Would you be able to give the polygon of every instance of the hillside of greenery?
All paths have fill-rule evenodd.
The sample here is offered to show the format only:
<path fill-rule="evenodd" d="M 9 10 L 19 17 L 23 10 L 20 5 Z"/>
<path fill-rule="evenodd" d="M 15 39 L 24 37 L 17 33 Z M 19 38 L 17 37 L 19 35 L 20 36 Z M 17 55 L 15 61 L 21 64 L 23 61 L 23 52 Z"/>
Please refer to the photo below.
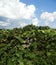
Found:
<path fill-rule="evenodd" d="M 7 29 L 0 29 L 0 65 L 56 65 L 56 29 L 52 29 L 47 26 L 43 27 L 39 26 L 40 27 L 32 25 L 27 25 L 29 26 L 26 26 L 22 28 L 15 28 L 11 30 Z"/>

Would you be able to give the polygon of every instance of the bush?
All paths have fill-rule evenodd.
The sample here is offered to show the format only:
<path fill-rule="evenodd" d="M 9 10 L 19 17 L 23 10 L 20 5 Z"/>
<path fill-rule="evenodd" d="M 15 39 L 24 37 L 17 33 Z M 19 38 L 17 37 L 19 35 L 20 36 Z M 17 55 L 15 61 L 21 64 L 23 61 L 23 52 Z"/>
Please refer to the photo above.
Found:
<path fill-rule="evenodd" d="M 1 29 L 0 32 L 0 65 L 56 65 L 56 31 L 52 29 L 48 28 L 50 27 L 45 28 L 41 27 L 43 28 L 39 29 L 40 27 L 39 28 L 32 25 L 28 25 L 30 26 L 27 26 L 21 29 L 22 28 L 17 29 L 19 28 L 12 29 L 14 30 L 8 30 L 10 29 L 6 30 Z"/>

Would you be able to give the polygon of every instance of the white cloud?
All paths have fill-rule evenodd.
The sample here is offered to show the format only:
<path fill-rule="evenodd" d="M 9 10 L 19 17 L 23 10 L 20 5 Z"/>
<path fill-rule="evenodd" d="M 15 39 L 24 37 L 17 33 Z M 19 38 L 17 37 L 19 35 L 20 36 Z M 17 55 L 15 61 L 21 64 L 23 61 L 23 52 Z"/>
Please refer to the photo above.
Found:
<path fill-rule="evenodd" d="M 22 27 L 27 25 L 32 23 L 30 22 L 32 22 L 33 25 L 37 25 L 38 23 L 38 18 L 36 18 L 35 13 L 36 9 L 34 5 L 27 5 L 24 3 L 20 2 L 20 0 L 0 0 L 0 16 L 8 18 L 6 21 L 0 21 L 0 26 L 8 26 L 10 28 L 11 27 Z M 20 21 L 21 19 L 21 23 Z M 14 22 L 14 20 L 15 20 L 15 21 Z M 29 23 L 28 22 L 29 20 Z M 10 24 L 10 27 L 9 26 Z"/>
<path fill-rule="evenodd" d="M 21 22 L 20 25 L 20 27 L 23 27 L 27 25 L 27 23 Z"/>
<path fill-rule="evenodd" d="M 54 21 L 56 18 L 56 12 L 51 13 L 45 12 L 44 11 L 41 15 L 41 19 L 46 20 L 48 22 L 54 22 Z"/>
<path fill-rule="evenodd" d="M 0 26 L 7 26 L 11 24 L 8 22 L 4 22 L 0 21 Z"/>
<path fill-rule="evenodd" d="M 21 19 L 30 19 L 36 15 L 34 14 L 36 9 L 34 5 L 30 5 L 26 6 L 26 4 L 21 2 L 18 0 L 0 0 L 0 16 L 3 16 L 14 19 L 20 18 Z"/>
<path fill-rule="evenodd" d="M 39 21 L 38 18 L 34 18 L 32 21 L 32 24 L 37 26 Z"/>

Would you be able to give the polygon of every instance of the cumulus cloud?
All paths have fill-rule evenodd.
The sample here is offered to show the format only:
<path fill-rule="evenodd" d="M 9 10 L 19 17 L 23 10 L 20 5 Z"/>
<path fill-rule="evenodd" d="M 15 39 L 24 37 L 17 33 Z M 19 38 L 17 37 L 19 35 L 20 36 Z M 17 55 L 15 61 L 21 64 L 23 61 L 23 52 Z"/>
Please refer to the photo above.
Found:
<path fill-rule="evenodd" d="M 0 16 L 3 16 L 14 19 L 20 18 L 21 19 L 30 19 L 36 15 L 34 13 L 36 9 L 34 5 L 28 5 L 28 6 L 24 3 L 23 3 L 18 0 L 0 0 Z"/>
<path fill-rule="evenodd" d="M 0 21 L 0 26 L 7 26 L 11 24 L 8 22 L 4 22 Z"/>
<path fill-rule="evenodd" d="M 53 22 L 56 18 L 56 12 L 51 13 L 45 12 L 44 11 L 41 15 L 41 19 L 46 20 L 48 22 Z"/>
<path fill-rule="evenodd" d="M 29 5 L 27 5 L 19 0 L 0 0 L 0 28 L 2 26 L 6 27 L 5 26 L 9 28 L 13 27 L 22 27 L 29 24 L 27 22 L 26 20 L 32 21 L 29 23 L 31 24 L 31 22 L 35 25 L 37 25 L 38 21 L 38 18 L 36 18 L 35 13 L 36 9 L 34 5 L 33 4 Z M 4 20 L 1 21 L 1 17 L 5 17 L 4 18 L 4 19 L 2 18 Z M 20 22 L 21 19 L 21 24 Z M 6 21 L 5 19 L 6 18 Z M 18 20 L 18 21 L 17 22 L 17 20 Z M 9 27 L 9 26 L 10 26 L 11 27 Z"/>
<path fill-rule="evenodd" d="M 20 22 L 20 27 L 23 27 L 27 25 L 27 23 L 22 22 L 21 24 Z"/>
<path fill-rule="evenodd" d="M 34 18 L 33 20 L 32 18 L 32 24 L 37 26 L 39 21 L 38 18 Z"/>

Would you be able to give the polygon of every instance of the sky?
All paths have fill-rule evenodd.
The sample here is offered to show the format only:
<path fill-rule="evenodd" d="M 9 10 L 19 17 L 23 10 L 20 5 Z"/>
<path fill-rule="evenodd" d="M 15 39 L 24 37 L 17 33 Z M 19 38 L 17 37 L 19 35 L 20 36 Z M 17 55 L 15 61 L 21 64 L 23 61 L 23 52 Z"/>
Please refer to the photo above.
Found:
<path fill-rule="evenodd" d="M 24 27 L 24 26 L 32 24 L 36 26 L 48 26 L 52 28 L 56 28 L 56 0 L 0 0 L 0 28 L 4 28 L 11 29 L 16 27 L 20 28 L 18 27 Z"/>

